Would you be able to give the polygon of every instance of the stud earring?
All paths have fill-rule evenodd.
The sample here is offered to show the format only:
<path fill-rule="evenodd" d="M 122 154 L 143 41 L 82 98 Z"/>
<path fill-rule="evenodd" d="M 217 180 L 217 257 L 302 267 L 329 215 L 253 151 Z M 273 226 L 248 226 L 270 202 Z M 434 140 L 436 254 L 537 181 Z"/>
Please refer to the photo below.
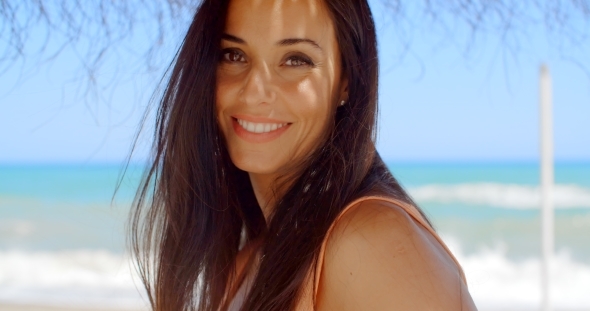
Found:
<path fill-rule="evenodd" d="M 340 104 L 340 106 L 344 106 L 346 102 L 345 100 L 342 100 Z"/>

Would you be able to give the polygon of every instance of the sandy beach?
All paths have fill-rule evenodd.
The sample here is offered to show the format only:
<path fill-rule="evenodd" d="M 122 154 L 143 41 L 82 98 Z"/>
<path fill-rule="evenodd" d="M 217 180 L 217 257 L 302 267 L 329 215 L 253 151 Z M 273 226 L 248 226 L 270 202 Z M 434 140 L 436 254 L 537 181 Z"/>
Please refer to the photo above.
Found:
<path fill-rule="evenodd" d="M 6 304 L 0 303 L 0 311 L 146 311 L 147 309 L 144 310 L 140 309 L 127 309 L 105 308 L 100 308 L 90 307 L 86 308 L 78 307 L 51 306 L 43 305 Z"/>
<path fill-rule="evenodd" d="M 147 309 L 126 309 L 104 308 L 95 308 L 91 307 L 87 308 L 74 307 L 70 307 L 48 306 L 36 305 L 4 304 L 0 303 L 0 311 L 147 311 Z M 532 311 L 537 309 L 503 309 L 499 310 L 483 309 L 480 308 L 479 311 Z M 586 309 L 568 309 L 567 311 L 590 311 L 590 310 Z M 555 311 L 566 311 L 562 309 L 552 309 Z"/>

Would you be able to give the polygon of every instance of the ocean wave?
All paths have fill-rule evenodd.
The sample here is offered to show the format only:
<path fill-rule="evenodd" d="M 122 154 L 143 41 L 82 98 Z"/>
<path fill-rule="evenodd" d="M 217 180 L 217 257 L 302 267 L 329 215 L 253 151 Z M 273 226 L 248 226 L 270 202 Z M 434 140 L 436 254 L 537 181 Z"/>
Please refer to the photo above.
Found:
<path fill-rule="evenodd" d="M 110 308 L 138 309 L 146 306 L 145 300 L 138 288 L 142 287 L 132 271 L 130 259 L 126 256 L 119 255 L 103 250 L 79 250 L 52 252 L 12 250 L 0 251 L 0 302 L 55 305 L 62 306 L 83 306 L 94 305 Z"/>
<path fill-rule="evenodd" d="M 500 244 L 493 248 L 480 250 L 480 252 L 465 256 L 457 239 L 445 235 L 443 238 L 462 266 L 466 276 L 470 293 L 479 309 L 483 310 L 539 310 L 541 299 L 540 275 L 541 269 L 541 261 L 539 257 L 534 257 L 523 260 L 514 261 L 507 258 L 505 248 Z M 570 310 L 590 310 L 590 297 L 587 292 L 590 287 L 590 264 L 574 260 L 567 251 L 561 251 L 553 257 L 550 276 L 551 282 L 550 288 L 552 305 L 555 309 Z"/>
<path fill-rule="evenodd" d="M 434 184 L 417 187 L 412 187 L 408 189 L 411 196 L 419 203 L 460 203 L 474 205 L 482 205 L 499 207 L 528 209 L 540 207 L 540 187 L 514 184 L 486 183 L 470 183 L 450 185 Z M 576 185 L 562 184 L 556 184 L 554 187 L 554 206 L 557 208 L 590 208 L 590 189 Z"/>
<path fill-rule="evenodd" d="M 133 274 L 129 257 L 108 252 L 86 250 L 51 252 L 30 252 L 12 250 L 0 252 L 0 302 L 36 304 L 63 306 L 86 306 L 91 305 L 106 309 L 145 309 L 146 303 L 141 284 Z M 540 258 L 531 258 L 524 260 L 512 260 L 507 257 L 505 249 L 500 245 L 492 249 L 484 249 L 467 255 L 462 252 L 460 242 L 451 236 L 442 235 L 444 240 L 462 265 L 466 275 L 470 292 L 480 310 L 537 310 L 540 302 Z M 590 263 L 585 263 L 572 259 L 567 252 L 560 252 L 553 261 L 552 288 L 552 299 L 555 309 L 582 310 L 590 310 L 590 297 L 587 290 L 590 286 Z"/>

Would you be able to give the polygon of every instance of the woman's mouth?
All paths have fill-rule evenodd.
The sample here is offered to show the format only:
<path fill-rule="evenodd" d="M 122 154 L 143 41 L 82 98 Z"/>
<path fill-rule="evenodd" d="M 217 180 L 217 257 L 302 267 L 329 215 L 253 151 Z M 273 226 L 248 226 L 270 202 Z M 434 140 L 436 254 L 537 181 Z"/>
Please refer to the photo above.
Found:
<path fill-rule="evenodd" d="M 271 120 L 260 120 L 265 122 L 257 122 L 249 121 L 235 117 L 232 117 L 233 128 L 238 137 L 250 143 L 264 143 L 272 141 L 279 137 L 290 127 L 292 123 L 282 122 L 268 122 Z"/>
<path fill-rule="evenodd" d="M 248 132 L 253 133 L 261 134 L 262 133 L 268 133 L 277 130 L 289 124 L 287 123 L 258 123 L 236 118 L 237 123 L 245 130 Z"/>

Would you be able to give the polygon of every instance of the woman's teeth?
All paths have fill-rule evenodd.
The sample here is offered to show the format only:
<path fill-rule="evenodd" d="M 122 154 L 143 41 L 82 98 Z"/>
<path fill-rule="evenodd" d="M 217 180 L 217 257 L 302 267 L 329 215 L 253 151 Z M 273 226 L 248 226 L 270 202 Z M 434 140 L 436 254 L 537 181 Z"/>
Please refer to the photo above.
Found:
<path fill-rule="evenodd" d="M 247 131 L 249 132 L 256 133 L 266 133 L 277 130 L 278 129 L 288 124 L 289 123 L 256 123 L 243 120 L 239 119 L 237 119 L 238 124 Z"/>

